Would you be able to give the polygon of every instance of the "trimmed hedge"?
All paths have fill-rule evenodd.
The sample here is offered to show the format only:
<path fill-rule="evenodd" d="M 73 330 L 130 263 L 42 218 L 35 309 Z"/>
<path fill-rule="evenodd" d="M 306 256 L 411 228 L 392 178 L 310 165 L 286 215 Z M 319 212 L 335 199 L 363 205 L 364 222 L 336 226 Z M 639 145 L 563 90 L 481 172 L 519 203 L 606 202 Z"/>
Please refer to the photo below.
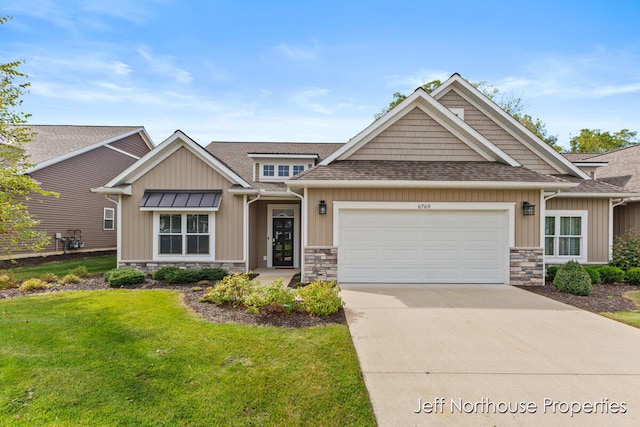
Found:
<path fill-rule="evenodd" d="M 602 266 L 597 269 L 600 275 L 603 283 L 608 284 L 619 283 L 624 281 L 625 275 L 624 271 L 618 267 L 612 266 Z"/>
<path fill-rule="evenodd" d="M 554 282 L 554 287 L 560 292 L 568 293 L 585 296 L 590 295 L 592 288 L 591 278 L 582 266 L 577 261 L 569 261 L 560 268 L 555 276 Z"/>
<path fill-rule="evenodd" d="M 123 268 L 119 269 L 115 269 L 104 273 L 104 279 L 106 280 L 110 287 L 118 288 L 133 285 L 139 284 L 143 283 L 146 277 L 145 273 L 139 270 L 127 268 Z"/>
<path fill-rule="evenodd" d="M 551 265 L 547 267 L 547 276 L 550 278 L 548 279 L 554 280 L 555 277 L 557 273 L 561 266 L 557 265 Z"/>
<path fill-rule="evenodd" d="M 640 268 L 638 267 L 632 267 L 626 272 L 625 277 L 628 282 L 634 285 L 640 285 Z"/>
<path fill-rule="evenodd" d="M 173 284 L 181 284 L 196 283 L 203 280 L 212 281 L 218 281 L 229 275 L 228 271 L 222 268 L 183 269 L 176 267 L 163 267 L 154 273 L 152 277 L 157 280 L 164 280 L 168 283 Z"/>
<path fill-rule="evenodd" d="M 589 274 L 590 278 L 591 278 L 592 284 L 602 284 L 602 281 L 601 276 L 599 272 L 599 268 L 598 267 L 590 266 L 584 266 L 585 271 Z"/>

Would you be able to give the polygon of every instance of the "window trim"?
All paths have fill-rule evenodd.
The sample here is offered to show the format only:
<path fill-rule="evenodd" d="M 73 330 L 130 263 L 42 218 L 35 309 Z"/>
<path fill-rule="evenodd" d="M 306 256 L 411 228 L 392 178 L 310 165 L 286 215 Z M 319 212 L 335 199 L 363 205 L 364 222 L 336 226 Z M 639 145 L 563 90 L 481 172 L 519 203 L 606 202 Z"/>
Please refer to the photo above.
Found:
<path fill-rule="evenodd" d="M 280 159 L 280 160 L 261 163 L 259 165 L 259 182 L 283 182 L 297 175 L 293 173 L 294 167 L 300 167 L 303 169 L 298 173 L 301 173 L 309 169 L 312 165 L 299 159 Z M 265 166 L 273 167 L 273 175 L 265 175 Z M 287 175 L 281 175 L 279 171 L 283 168 L 287 168 Z"/>
<path fill-rule="evenodd" d="M 105 207 L 104 209 L 103 207 L 103 231 L 111 231 L 115 230 L 115 209 L 113 208 L 109 208 Z M 111 221 L 111 226 L 110 228 L 106 226 L 106 221 Z M 107 214 L 109 211 L 111 214 L 111 218 L 107 218 Z"/>
<path fill-rule="evenodd" d="M 170 262 L 215 261 L 215 219 L 216 217 L 215 212 L 209 212 L 185 210 L 181 211 L 153 211 L 153 260 Z M 182 255 L 174 254 L 160 254 L 160 216 L 165 214 L 170 215 L 181 215 L 181 219 Z M 187 215 L 208 215 L 209 254 L 186 254 L 187 246 L 187 236 L 192 234 L 187 233 Z M 204 235 L 200 233 L 196 235 Z"/>
<path fill-rule="evenodd" d="M 588 211 L 584 210 L 547 210 L 545 213 L 545 222 L 547 217 L 556 217 L 555 223 L 554 246 L 554 255 L 544 255 L 545 263 L 564 263 L 570 260 L 575 260 L 581 263 L 588 263 Z M 559 248 L 560 226 L 560 217 L 581 217 L 581 233 L 580 256 L 570 255 L 558 255 Z M 552 236 L 546 234 L 546 230 L 543 228 L 543 249 L 546 254 L 546 238 Z"/>

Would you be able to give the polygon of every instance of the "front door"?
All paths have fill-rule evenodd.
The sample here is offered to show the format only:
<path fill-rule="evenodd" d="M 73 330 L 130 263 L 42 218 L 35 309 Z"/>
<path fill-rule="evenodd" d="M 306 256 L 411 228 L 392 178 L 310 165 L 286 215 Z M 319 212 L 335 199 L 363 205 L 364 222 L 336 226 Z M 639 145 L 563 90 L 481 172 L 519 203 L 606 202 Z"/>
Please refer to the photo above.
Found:
<path fill-rule="evenodd" d="M 277 218 L 277 217 L 273 219 L 273 231 L 272 254 L 273 266 L 294 266 L 294 218 Z"/>

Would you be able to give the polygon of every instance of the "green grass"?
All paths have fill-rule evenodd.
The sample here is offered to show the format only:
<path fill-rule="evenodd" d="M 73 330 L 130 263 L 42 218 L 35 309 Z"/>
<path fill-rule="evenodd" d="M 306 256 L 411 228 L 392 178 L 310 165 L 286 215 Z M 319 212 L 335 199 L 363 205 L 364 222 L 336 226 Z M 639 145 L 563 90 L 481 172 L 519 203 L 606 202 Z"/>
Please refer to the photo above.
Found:
<path fill-rule="evenodd" d="M 12 269 L 16 276 L 17 280 L 22 281 L 31 278 L 38 278 L 46 273 L 52 273 L 61 277 L 65 275 L 76 267 L 82 265 L 86 266 L 88 270 L 91 274 L 102 273 L 112 269 L 116 268 L 116 255 L 104 255 L 102 256 L 89 256 L 81 259 L 77 259 L 69 261 L 56 261 L 44 263 L 33 267 L 18 267 Z"/>
<path fill-rule="evenodd" d="M 87 292 L 64 292 L 0 300 L 0 425 L 23 426 L 247 426 L 252 425 L 309 426 L 342 425 L 371 426 L 375 423 L 347 326 L 337 325 L 300 329 L 249 326 L 240 324 L 215 324 L 199 319 L 179 302 L 179 293 L 162 290 L 144 291 L 107 290 Z"/>
<path fill-rule="evenodd" d="M 640 328 L 640 311 L 621 311 L 623 312 L 609 313 L 601 313 L 603 316 L 628 324 L 637 328 Z M 640 291 L 635 291 L 625 294 L 629 297 L 640 307 Z"/>

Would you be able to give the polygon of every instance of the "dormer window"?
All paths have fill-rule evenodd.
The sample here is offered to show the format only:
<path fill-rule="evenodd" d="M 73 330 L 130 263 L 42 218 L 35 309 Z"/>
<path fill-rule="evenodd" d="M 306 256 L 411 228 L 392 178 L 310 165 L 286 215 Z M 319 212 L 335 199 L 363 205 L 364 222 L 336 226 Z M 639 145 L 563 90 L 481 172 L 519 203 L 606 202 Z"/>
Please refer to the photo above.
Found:
<path fill-rule="evenodd" d="M 266 164 L 264 165 L 263 166 L 263 176 L 266 177 L 273 177 L 275 174 L 275 169 L 274 165 L 270 165 Z"/>
<path fill-rule="evenodd" d="M 316 154 L 285 154 L 263 153 L 249 153 L 248 156 L 254 160 L 254 181 L 265 182 L 283 182 L 297 175 L 314 166 L 319 156 Z"/>

